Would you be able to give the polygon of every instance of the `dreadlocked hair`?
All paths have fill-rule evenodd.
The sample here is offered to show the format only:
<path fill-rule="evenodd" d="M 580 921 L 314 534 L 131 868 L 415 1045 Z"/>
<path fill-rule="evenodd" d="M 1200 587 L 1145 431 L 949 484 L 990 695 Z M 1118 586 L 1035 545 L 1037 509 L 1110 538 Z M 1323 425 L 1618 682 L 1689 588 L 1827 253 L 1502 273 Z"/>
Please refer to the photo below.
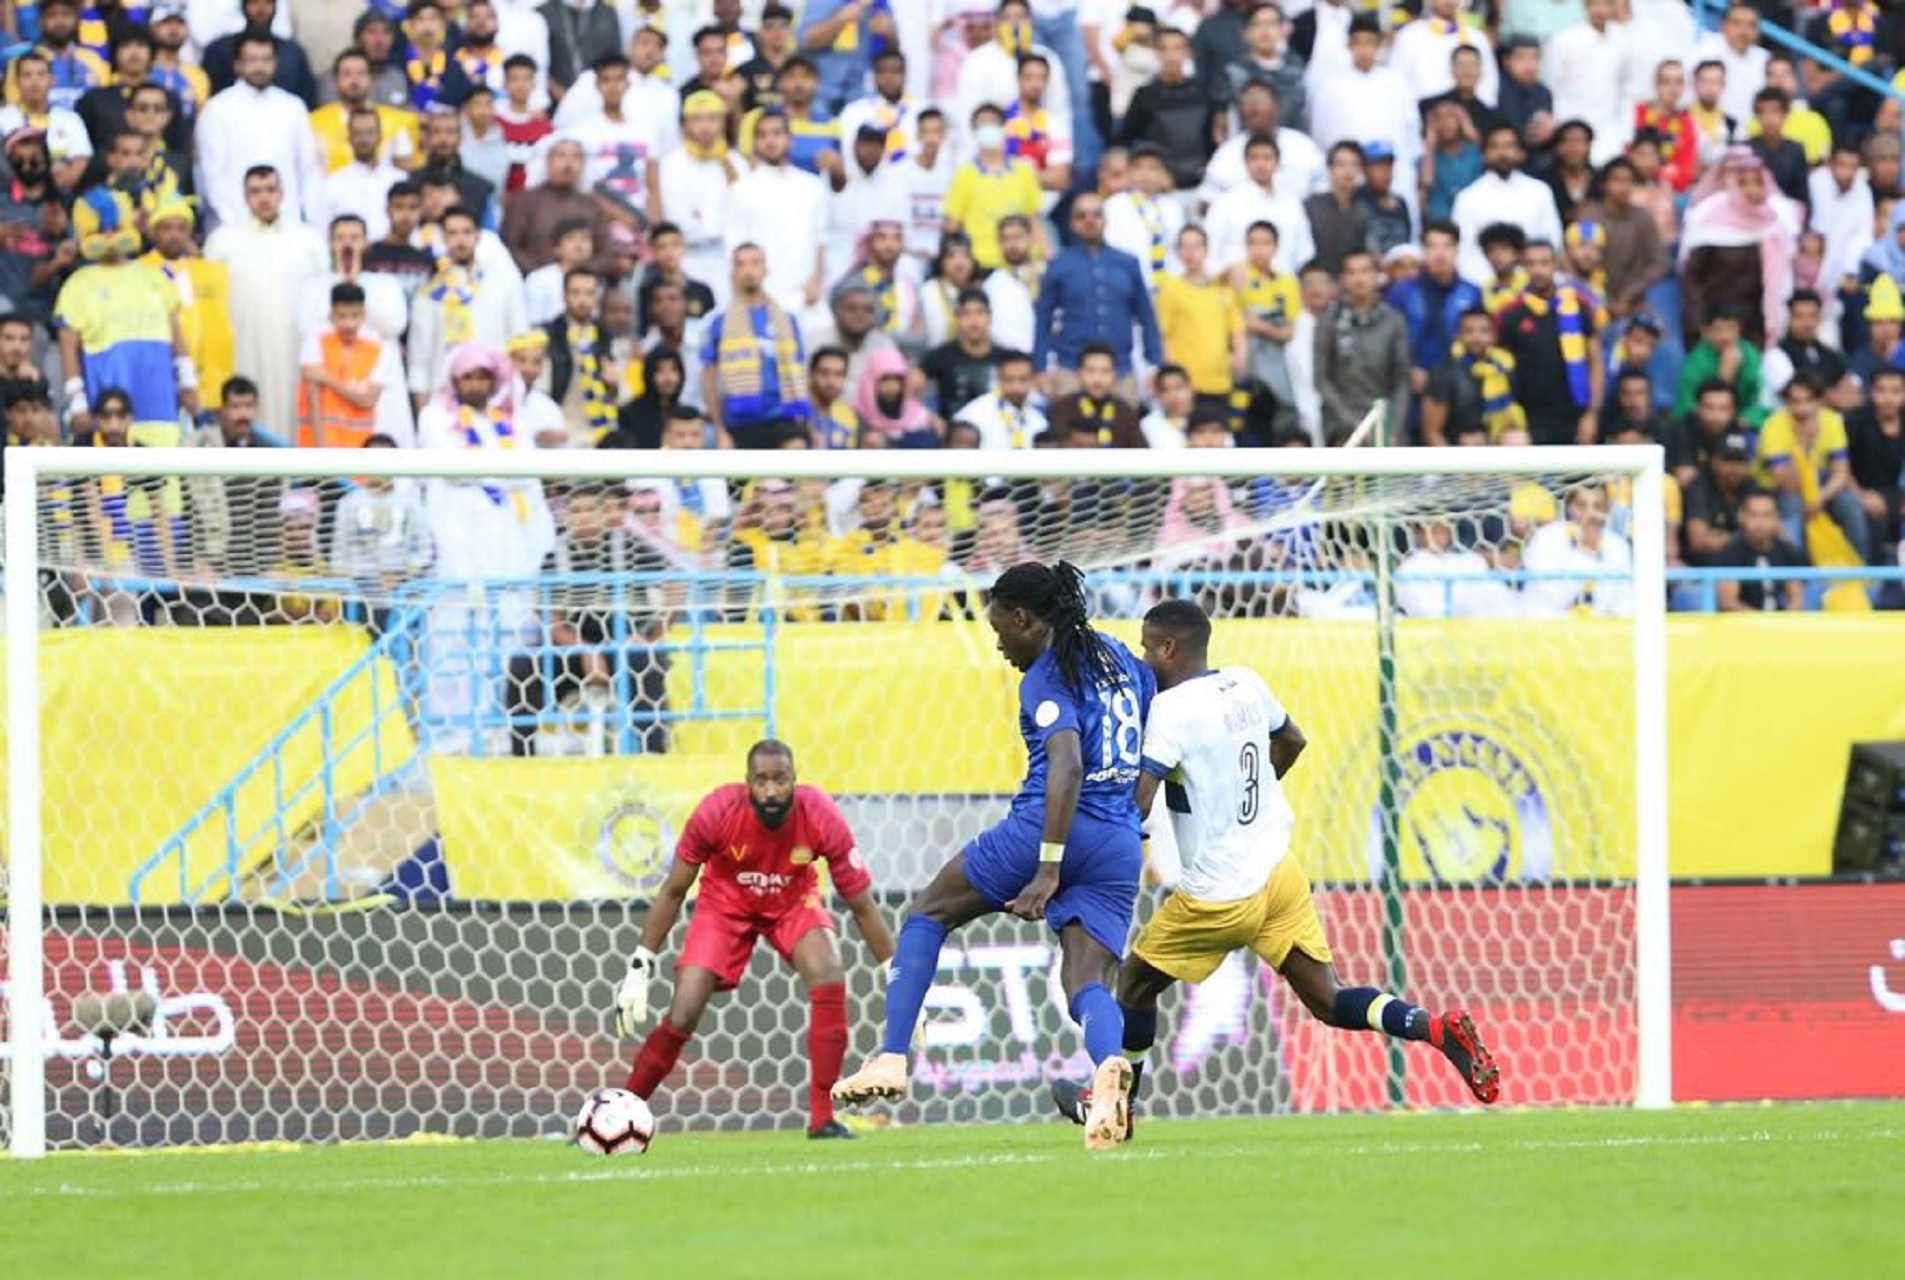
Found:
<path fill-rule="evenodd" d="M 1012 566 L 999 576 L 992 589 L 992 598 L 1007 607 L 1026 610 L 1051 625 L 1054 658 L 1072 691 L 1080 694 L 1103 678 L 1116 677 L 1119 666 L 1103 637 L 1089 625 L 1083 573 L 1071 562 L 1061 561 L 1052 567 L 1030 561 Z"/>

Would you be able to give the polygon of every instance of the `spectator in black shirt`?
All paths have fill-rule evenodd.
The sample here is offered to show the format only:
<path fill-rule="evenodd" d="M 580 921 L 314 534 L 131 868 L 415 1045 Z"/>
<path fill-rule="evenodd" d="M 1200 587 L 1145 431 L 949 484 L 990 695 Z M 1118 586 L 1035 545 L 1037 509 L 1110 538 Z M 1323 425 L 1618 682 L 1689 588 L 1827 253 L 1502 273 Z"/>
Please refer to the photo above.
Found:
<path fill-rule="evenodd" d="M 1520 130 L 1524 148 L 1531 152 L 1548 144 L 1554 134 L 1553 99 L 1550 89 L 1540 80 L 1541 49 L 1538 42 L 1528 36 L 1514 36 L 1503 42 L 1500 49 L 1502 73 L 1498 96 L 1497 109 L 1507 122 Z"/>
<path fill-rule="evenodd" d="M 1751 488 L 1752 448 L 1749 438 L 1739 431 L 1724 435 L 1690 485 L 1683 485 L 1683 558 L 1687 564 L 1699 567 L 1713 566 L 1727 543 L 1740 530 L 1740 507 L 1744 494 Z"/>
<path fill-rule="evenodd" d="M 746 84 L 742 104 L 744 111 L 774 105 L 782 101 L 776 85 L 779 72 L 795 54 L 793 29 L 794 15 L 786 5 L 771 2 L 763 8 L 754 39 L 755 57 L 739 66 L 737 72 Z M 904 60 L 897 50 L 888 50 L 875 59 L 876 63 L 889 57 L 899 57 L 903 68 Z"/>
<path fill-rule="evenodd" d="M 1610 416 L 1601 424 L 1602 438 L 1612 441 L 1625 430 L 1639 431 L 1650 442 L 1661 443 L 1670 456 L 1686 447 L 1676 443 L 1677 437 L 1684 433 L 1684 426 L 1658 413 L 1653 406 L 1651 382 L 1645 370 L 1624 367 L 1616 376 L 1612 398 L 1613 406 Z"/>
<path fill-rule="evenodd" d="M 1794 373 L 1811 373 L 1828 389 L 1828 402 L 1833 409 L 1845 412 L 1858 408 L 1863 398 L 1858 382 L 1849 376 L 1849 367 L 1840 353 L 1819 340 L 1823 310 L 1822 297 L 1814 290 L 1801 288 L 1789 295 L 1787 333 L 1777 347 L 1791 362 Z"/>
<path fill-rule="evenodd" d="M 1755 486 L 1743 493 L 1740 504 L 1740 530 L 1724 545 L 1715 561 L 1716 567 L 1747 569 L 1779 569 L 1804 567 L 1807 563 L 1803 554 L 1781 535 L 1778 505 L 1773 495 Z M 1800 612 L 1805 607 L 1802 585 L 1795 579 L 1728 579 L 1717 583 L 1718 608 L 1721 612 L 1762 611 Z"/>
<path fill-rule="evenodd" d="M 1734 437 L 1750 442 L 1750 434 L 1738 417 L 1738 394 L 1732 383 L 1713 377 L 1702 383 L 1696 390 L 1695 406 L 1679 436 L 1679 450 L 1669 449 L 1666 463 L 1683 489 L 1687 489 L 1707 466 L 1725 440 Z"/>
<path fill-rule="evenodd" d="M 994 343 L 991 335 L 992 315 L 987 294 L 980 288 L 963 289 L 956 301 L 955 338 L 929 351 L 918 367 L 929 394 L 928 403 L 942 418 L 950 420 L 964 407 L 993 389 L 996 368 L 1012 352 Z"/>
<path fill-rule="evenodd" d="M 1445 102 L 1454 104 L 1461 109 L 1465 122 L 1463 135 L 1479 147 L 1489 128 L 1507 119 L 1499 111 L 1476 96 L 1482 73 L 1481 51 L 1471 44 L 1456 45 L 1450 56 L 1454 87 L 1447 91 L 1421 100 L 1418 106 L 1425 126 L 1434 108 Z"/>
<path fill-rule="evenodd" d="M 1870 403 L 1849 415 L 1846 423 L 1849 442 L 1849 458 L 1856 494 L 1877 534 L 1875 552 L 1901 537 L 1901 523 L 1905 521 L 1905 414 L 1905 371 L 1888 365 L 1874 374 Z"/>
<path fill-rule="evenodd" d="M 277 0 L 242 0 L 241 12 L 245 25 L 243 29 L 212 40 L 205 48 L 200 62 L 214 94 L 232 86 L 236 79 L 235 66 L 238 39 L 245 34 L 257 32 L 269 37 L 275 49 L 276 60 L 273 84 L 300 99 L 309 109 L 318 106 L 317 83 L 304 50 L 296 41 L 280 38 L 270 31 L 277 12 Z"/>
<path fill-rule="evenodd" d="M 1529 281 L 1520 298 L 1498 316 L 1501 346 L 1515 358 L 1516 401 L 1526 413 L 1528 429 L 1535 444 L 1594 444 L 1604 389 L 1605 373 L 1591 300 L 1573 283 L 1556 279 L 1557 254 L 1554 246 L 1538 239 L 1525 245 L 1521 259 Z M 1564 339 L 1571 331 L 1580 334 L 1582 351 L 1572 354 Z"/>
<path fill-rule="evenodd" d="M 1136 90 L 1116 140 L 1129 148 L 1147 142 L 1161 150 L 1178 190 L 1195 189 L 1214 149 L 1214 125 L 1220 109 L 1204 83 L 1187 75 L 1192 43 L 1181 31 L 1167 27 L 1158 32 L 1160 68 L 1157 78 Z M 1220 14 L 1204 21 L 1206 28 L 1224 15 Z"/>
<path fill-rule="evenodd" d="M 1590 126 L 1579 120 L 1569 120 L 1559 125 L 1554 133 L 1548 168 L 1544 180 L 1552 190 L 1557 208 L 1564 224 L 1573 222 L 1577 218 L 1579 207 L 1600 197 L 1598 177 L 1590 162 L 1594 133 Z"/>
<path fill-rule="evenodd" d="M 385 236 L 371 244 L 365 252 L 362 270 L 393 276 L 403 285 L 407 300 L 419 283 L 435 271 L 437 263 L 430 252 L 412 244 L 412 238 L 421 222 L 422 212 L 421 187 L 413 181 L 403 180 L 393 185 L 386 194 L 386 208 L 389 230 Z"/>
<path fill-rule="evenodd" d="M 1783 130 L 1791 108 L 1789 96 L 1777 88 L 1763 88 L 1754 95 L 1754 114 L 1761 131 L 1759 136 L 1750 140 L 1750 148 L 1761 158 L 1779 191 L 1809 211 L 1809 167 L 1803 147 L 1785 136 Z"/>
<path fill-rule="evenodd" d="M 1333 274 L 1339 272 L 1345 255 L 1369 249 L 1371 219 L 1369 209 L 1355 198 L 1364 176 L 1365 152 L 1358 143 L 1345 141 L 1337 143 L 1328 153 L 1329 191 L 1306 197 L 1303 207 L 1310 221 L 1314 246 L 1314 261 Z"/>

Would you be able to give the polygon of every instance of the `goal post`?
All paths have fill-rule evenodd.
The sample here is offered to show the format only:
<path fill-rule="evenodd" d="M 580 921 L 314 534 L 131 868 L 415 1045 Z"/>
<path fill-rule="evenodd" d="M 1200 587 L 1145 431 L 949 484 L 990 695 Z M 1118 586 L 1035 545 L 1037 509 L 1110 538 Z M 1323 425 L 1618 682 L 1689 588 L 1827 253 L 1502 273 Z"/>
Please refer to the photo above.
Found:
<path fill-rule="evenodd" d="M 1672 1102 L 1663 453 L 1652 445 L 1499 449 L 563 452 L 15 448 L 6 451 L 6 1055 L 0 1121 L 15 1156 L 102 1140 L 67 1114 L 90 1089 L 160 1071 L 169 1096 L 258 1109 L 136 1129 L 138 1143 L 443 1131 L 492 1136 L 547 1131 L 545 1109 L 626 1060 L 599 1015 L 643 890 L 577 870 L 573 900 L 511 887 L 547 881 L 494 874 L 504 893 L 467 895 L 446 778 L 522 750 L 543 779 L 645 759 L 644 784 L 698 793 L 739 773 L 728 746 L 785 725 L 811 782 L 848 795 L 857 836 L 891 905 L 999 809 L 1019 768 L 1007 678 L 971 605 L 987 578 L 929 559 L 857 581 L 805 560 L 758 572 L 707 552 L 636 568 L 542 571 L 539 557 L 467 583 L 440 560 L 390 574 L 343 611 L 251 620 L 243 663 L 220 676 L 272 705 L 232 709 L 230 766 L 162 824 L 133 818 L 153 786 L 132 784 L 109 806 L 67 784 L 76 752 L 180 749 L 94 684 L 78 698 L 71 638 L 90 630 L 120 658 L 157 637 L 238 627 L 229 597 L 334 591 L 242 557 L 207 570 L 169 552 L 203 537 L 187 510 L 147 548 L 92 496 L 107 479 L 127 492 L 201 480 L 262 482 L 273 513 L 308 491 L 330 521 L 336 494 L 374 479 L 509 496 L 632 483 L 722 482 L 745 511 L 765 478 L 831 496 L 842 481 L 891 481 L 915 512 L 961 489 L 967 524 L 995 488 L 1020 515 L 1024 557 L 1080 563 L 1106 626 L 1131 642 L 1144 605 L 1190 592 L 1220 621 L 1215 660 L 1258 664 L 1319 748 L 1294 777 L 1298 856 L 1316 884 L 1346 977 L 1383 974 L 1386 929 L 1422 960 L 1408 976 L 1512 1021 L 1507 1048 L 1543 1063 L 1533 1103 L 1616 1102 L 1655 1108 Z M 977 930 L 943 973 L 926 1042 L 934 1094 L 904 1114 L 924 1119 L 1029 1118 L 1037 1081 L 1077 1056 L 1063 1012 L 1026 999 L 1045 956 L 1035 932 Z M 1378 1036 L 1319 1038 L 1254 970 L 1223 1001 L 1235 1019 L 1157 1083 L 1159 1112 L 1434 1104 L 1444 1096 L 1422 1061 L 1395 1095 Z M 494 683 L 496 616 L 530 620 L 582 594 L 614 613 L 638 595 L 669 619 L 665 637 L 618 633 L 600 645 L 669 653 L 654 694 L 623 666 L 608 681 L 608 701 L 652 700 L 605 732 L 435 710 L 436 686 Z M 135 1009 L 123 1059 L 73 1009 L 76 965 L 112 964 L 116 992 L 138 1003 L 124 967 L 191 954 L 203 980 L 288 986 L 226 992 L 202 1057 L 179 1064 Z M 473 915 L 430 915 L 384 883 L 354 880 L 333 858 L 379 800 L 422 777 L 435 788 L 429 836 L 450 866 L 450 903 L 479 899 Z M 346 1024 L 368 1000 L 293 998 L 312 983 L 325 992 L 374 985 L 382 1010 L 403 1001 L 459 1025 L 454 1086 L 421 1103 L 380 1092 Z M 1522 561 L 1541 527 L 1567 524 L 1575 497 L 1617 489 L 1629 567 L 1599 573 Z M 706 1052 L 779 1054 L 805 1015 L 778 973 L 710 1010 Z M 666 805 L 618 786 L 589 848 L 609 864 L 634 840 L 652 863 L 671 827 Z M 793 1079 L 714 1080 L 687 1083 L 693 1124 L 723 1125 L 750 1090 L 799 1110 Z M 848 936 L 856 1048 L 872 1043 L 880 981 Z M 352 635 L 304 680 L 271 656 L 347 629 Z M 405 988 L 440 945 L 467 967 L 451 992 Z M 310 1041 L 365 1080 L 318 1088 L 298 1055 Z M 191 706 L 195 666 L 141 672 L 166 687 L 156 705 Z M 1377 627 L 1395 625 L 1395 698 L 1379 699 Z M 876 702 L 893 716 L 894 742 L 857 738 L 829 723 L 864 725 Z M 910 759 L 929 725 L 947 733 L 943 762 Z M 98 724 L 47 719 L 55 692 L 62 706 L 100 707 Z M 398 1030 L 378 1025 L 386 1065 L 416 1051 Z M 191 742 L 213 740 L 227 709 L 205 705 Z M 527 817 L 494 843 L 532 843 Z M 1385 925 L 1384 876 L 1403 904 Z M 580 646 L 548 641 L 541 668 Z M 893 683 L 856 694 L 850 672 Z M 1029 1026 L 1056 1047 L 1020 1048 Z M 603 957 L 537 959 L 576 946 Z M 509 1057 L 560 1056 L 561 1071 Z"/>

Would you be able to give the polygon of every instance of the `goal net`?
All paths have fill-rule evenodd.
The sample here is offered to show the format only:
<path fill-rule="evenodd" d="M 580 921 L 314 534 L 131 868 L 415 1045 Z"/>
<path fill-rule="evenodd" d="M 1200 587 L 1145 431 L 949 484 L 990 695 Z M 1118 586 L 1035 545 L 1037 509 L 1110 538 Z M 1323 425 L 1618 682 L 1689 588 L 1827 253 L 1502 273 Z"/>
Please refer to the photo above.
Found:
<path fill-rule="evenodd" d="M 1096 620 L 1135 646 L 1139 617 L 1161 598 L 1195 598 L 1216 618 L 1213 660 L 1261 671 L 1312 742 L 1289 779 L 1297 857 L 1314 885 L 1344 980 L 1400 987 L 1421 1004 L 1472 1009 L 1505 1065 L 1505 1100 L 1528 1105 L 1666 1101 L 1662 499 L 1657 449 L 1566 449 L 780 454 L 21 449 L 6 453 L 8 892 L 0 1127 L 14 1149 L 559 1132 L 585 1092 L 622 1080 L 634 1046 L 615 1039 L 609 1001 L 686 813 L 765 735 L 791 743 L 803 778 L 838 797 L 892 920 L 943 861 L 998 817 L 1022 774 L 1014 682 L 983 620 L 986 586 L 1012 562 L 1067 559 L 1086 569 Z M 1466 1096 L 1437 1057 L 1318 1026 L 1255 959 L 1169 998 L 1147 1106 L 1167 1116 L 1447 1105 Z M 1043 1118 L 1045 1080 L 1086 1066 L 1056 981 L 1054 940 L 1038 926 L 995 916 L 954 936 L 929 1000 L 912 1096 L 878 1118 L 902 1122 Z M 762 947 L 739 990 L 718 997 L 655 1107 L 665 1128 L 774 1128 L 805 1123 L 807 1005 L 797 979 Z M 841 915 L 855 1057 L 877 1043 L 883 978 Z M 1158 821 L 1153 873 L 1168 885 L 1177 863 Z"/>

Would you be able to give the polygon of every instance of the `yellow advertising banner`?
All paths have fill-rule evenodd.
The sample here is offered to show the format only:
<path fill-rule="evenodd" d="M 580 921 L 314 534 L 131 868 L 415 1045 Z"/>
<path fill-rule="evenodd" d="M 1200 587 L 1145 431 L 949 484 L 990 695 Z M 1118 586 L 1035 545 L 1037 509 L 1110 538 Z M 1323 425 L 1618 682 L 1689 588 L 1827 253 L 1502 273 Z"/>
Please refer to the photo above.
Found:
<path fill-rule="evenodd" d="M 327 714 L 299 718 L 367 652 L 365 633 L 349 627 L 254 627 L 213 630 L 158 628 L 49 631 L 41 639 L 43 892 L 49 903 L 127 903 L 134 873 L 281 733 L 287 734 L 277 760 L 235 790 L 230 814 L 220 813 L 185 841 L 183 861 L 171 857 L 141 883 L 140 902 L 159 906 L 182 901 L 180 886 L 197 887 L 228 865 L 228 832 L 237 832 L 243 870 L 273 856 L 280 842 L 323 813 L 326 761 L 334 797 L 347 804 L 382 774 L 401 768 L 416 750 L 390 666 L 369 663 L 339 691 Z M 273 778 L 283 778 L 286 804 L 279 806 Z"/>

